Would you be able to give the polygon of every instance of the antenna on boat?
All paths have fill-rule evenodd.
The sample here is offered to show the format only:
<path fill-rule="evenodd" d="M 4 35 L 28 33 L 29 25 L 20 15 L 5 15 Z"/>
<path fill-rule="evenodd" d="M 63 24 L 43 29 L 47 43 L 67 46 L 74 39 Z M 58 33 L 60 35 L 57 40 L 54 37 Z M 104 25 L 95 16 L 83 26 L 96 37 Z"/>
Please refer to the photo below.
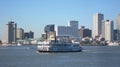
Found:
<path fill-rule="evenodd" d="M 56 31 L 54 31 L 55 40 L 55 44 L 57 42 L 56 33 Z"/>
<path fill-rule="evenodd" d="M 46 38 L 46 43 L 47 41 L 47 37 L 48 39 L 47 32 L 46 30 L 45 32 L 46 36 L 45 40 Z"/>

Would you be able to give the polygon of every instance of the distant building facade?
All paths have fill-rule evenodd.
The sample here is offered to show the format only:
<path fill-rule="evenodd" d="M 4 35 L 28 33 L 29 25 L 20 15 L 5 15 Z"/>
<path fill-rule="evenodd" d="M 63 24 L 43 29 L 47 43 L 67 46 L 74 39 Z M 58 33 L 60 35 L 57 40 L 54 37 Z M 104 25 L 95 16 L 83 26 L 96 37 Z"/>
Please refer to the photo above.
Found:
<path fill-rule="evenodd" d="M 1 46 L 2 42 L 0 39 L 0 44 Z"/>
<path fill-rule="evenodd" d="M 17 28 L 17 40 L 23 40 L 24 38 L 24 30 L 21 28 Z"/>
<path fill-rule="evenodd" d="M 71 27 L 65 26 L 59 26 L 56 28 L 56 32 L 57 36 L 71 36 L 70 31 Z M 71 33 L 72 33 L 72 32 L 71 31 Z"/>
<path fill-rule="evenodd" d="M 56 36 L 55 32 L 56 34 L 55 29 L 55 25 L 53 24 L 49 24 L 51 25 L 46 25 L 44 28 L 44 30 L 45 34 L 42 34 L 42 38 L 46 40 L 50 40 L 48 41 L 52 40 L 55 40 L 55 34 Z"/>
<path fill-rule="evenodd" d="M 105 38 L 105 22 L 107 22 L 103 20 L 102 23 L 102 29 L 101 34 L 101 38 Z"/>
<path fill-rule="evenodd" d="M 29 37 L 29 32 L 25 32 L 24 35 L 24 39 L 28 39 Z"/>
<path fill-rule="evenodd" d="M 117 40 L 119 40 L 120 42 L 120 13 L 117 17 L 116 21 L 117 31 Z"/>
<path fill-rule="evenodd" d="M 34 38 L 34 32 L 30 31 L 29 34 L 29 38 Z"/>
<path fill-rule="evenodd" d="M 65 36 L 76 37 L 77 39 L 78 35 L 78 21 L 69 21 L 68 24 L 68 26 L 59 26 L 56 28 L 56 32 L 57 36 Z"/>
<path fill-rule="evenodd" d="M 103 39 L 104 37 L 106 41 L 110 41 L 109 42 L 114 40 L 114 26 L 113 21 L 109 20 L 107 20 L 103 21 L 103 23 L 104 25 L 102 29 L 105 31 L 101 33 L 103 34 L 101 35 L 104 35 Z"/>
<path fill-rule="evenodd" d="M 33 38 L 34 38 L 34 32 L 30 31 L 31 32 L 25 32 L 24 35 L 24 39 Z"/>
<path fill-rule="evenodd" d="M 50 24 L 52 25 L 46 25 L 44 29 L 45 32 L 54 32 L 55 31 L 55 27 L 54 24 Z"/>
<path fill-rule="evenodd" d="M 41 38 L 42 40 L 46 39 L 46 34 L 41 34 Z"/>
<path fill-rule="evenodd" d="M 117 41 L 117 37 L 118 33 L 117 29 L 114 29 L 114 40 Z"/>
<path fill-rule="evenodd" d="M 101 28 L 102 30 L 102 20 L 104 20 L 104 15 L 100 13 L 96 13 L 93 17 L 93 38 L 98 37 L 101 35 L 101 30 L 102 32 Z"/>
<path fill-rule="evenodd" d="M 92 35 L 92 31 L 89 29 L 87 29 L 83 26 L 82 25 L 78 32 L 79 34 L 82 38 L 87 37 L 91 37 Z"/>
<path fill-rule="evenodd" d="M 79 36 L 78 33 L 78 21 L 72 20 L 68 22 L 68 26 L 72 28 L 69 28 L 72 30 L 70 31 L 72 36 L 77 38 Z"/>
<path fill-rule="evenodd" d="M 16 36 L 17 24 L 12 21 L 10 21 L 10 23 L 9 21 L 7 25 L 6 23 L 6 43 L 16 43 Z"/>

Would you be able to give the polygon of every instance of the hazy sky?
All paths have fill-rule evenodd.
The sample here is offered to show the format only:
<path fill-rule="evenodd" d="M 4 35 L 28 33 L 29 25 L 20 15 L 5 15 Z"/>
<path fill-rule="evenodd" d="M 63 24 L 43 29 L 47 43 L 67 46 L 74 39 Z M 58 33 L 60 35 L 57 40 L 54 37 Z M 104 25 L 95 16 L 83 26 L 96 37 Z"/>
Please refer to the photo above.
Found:
<path fill-rule="evenodd" d="M 93 14 L 99 12 L 104 14 L 106 20 L 107 19 L 114 20 L 115 23 L 116 17 L 120 12 L 120 0 L 0 0 L 0 39 L 4 39 L 5 35 L 5 24 L 12 20 L 18 24 L 16 25 L 20 28 L 22 28 L 26 31 L 27 31 L 31 30 L 35 32 L 35 37 L 39 37 L 40 35 L 43 31 L 44 26 L 48 24 L 63 25 L 67 25 L 67 22 L 70 20 L 75 20 L 79 21 L 79 28 L 82 25 L 87 27 L 85 28 L 89 28 L 92 29 L 93 25 Z"/>

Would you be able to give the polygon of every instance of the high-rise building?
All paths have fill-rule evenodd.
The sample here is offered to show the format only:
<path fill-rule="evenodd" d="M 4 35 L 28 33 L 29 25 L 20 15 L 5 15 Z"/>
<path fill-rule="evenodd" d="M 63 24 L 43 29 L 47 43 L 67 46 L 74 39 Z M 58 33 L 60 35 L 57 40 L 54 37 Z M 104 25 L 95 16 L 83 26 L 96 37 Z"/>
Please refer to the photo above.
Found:
<path fill-rule="evenodd" d="M 117 40 L 119 40 L 120 42 L 120 13 L 117 17 L 116 21 L 117 29 Z"/>
<path fill-rule="evenodd" d="M 78 33 L 78 21 L 69 21 L 68 24 L 68 26 L 59 26 L 56 28 L 56 32 L 57 36 L 69 36 L 75 38 L 79 38 Z"/>
<path fill-rule="evenodd" d="M 78 30 L 78 34 L 83 38 L 84 36 L 84 32 L 85 26 L 80 26 L 82 27 Z"/>
<path fill-rule="evenodd" d="M 105 38 L 105 22 L 107 22 L 103 20 L 102 22 L 102 26 L 101 37 L 104 38 Z"/>
<path fill-rule="evenodd" d="M 102 20 L 104 20 L 104 15 L 100 13 L 96 13 L 93 17 L 93 37 L 94 39 L 97 35 L 97 37 L 101 35 L 101 30 L 102 32 L 101 28 L 102 30 Z"/>
<path fill-rule="evenodd" d="M 71 35 L 74 37 L 78 37 L 78 21 L 77 21 L 72 20 L 68 22 L 68 27 L 71 27 L 70 30 Z"/>
<path fill-rule="evenodd" d="M 114 30 L 114 40 L 117 41 L 117 33 L 118 35 L 117 31 L 118 32 L 115 28 Z"/>
<path fill-rule="evenodd" d="M 49 40 L 55 40 L 55 34 L 56 36 L 55 32 L 56 34 L 55 29 L 55 28 L 54 24 L 50 24 L 52 25 L 46 25 L 44 29 L 45 34 L 46 33 L 43 38 Z"/>
<path fill-rule="evenodd" d="M 29 32 L 25 32 L 24 35 L 24 39 L 28 39 L 29 37 Z"/>
<path fill-rule="evenodd" d="M 44 29 L 45 32 L 54 32 L 54 24 L 50 24 L 52 25 L 46 25 Z"/>
<path fill-rule="evenodd" d="M 56 29 L 56 35 L 59 36 L 73 36 L 71 35 L 72 31 L 70 34 L 71 29 L 70 31 L 71 27 L 65 26 L 58 26 Z"/>
<path fill-rule="evenodd" d="M 29 34 L 29 38 L 34 38 L 34 32 L 30 31 Z"/>
<path fill-rule="evenodd" d="M 78 32 L 79 34 L 82 38 L 87 37 L 91 37 L 92 33 L 90 29 L 88 29 L 83 26 L 82 25 Z"/>
<path fill-rule="evenodd" d="M 107 20 L 105 22 L 105 40 L 108 41 L 109 41 L 109 42 L 114 40 L 114 28 L 113 21 Z"/>
<path fill-rule="evenodd" d="M 46 34 L 41 34 L 41 38 L 42 40 L 46 39 Z"/>
<path fill-rule="evenodd" d="M 30 31 L 31 32 L 25 32 L 24 35 L 24 39 L 33 38 L 34 38 L 34 32 Z"/>
<path fill-rule="evenodd" d="M 6 23 L 6 42 L 9 43 L 15 43 L 16 41 L 16 34 L 17 24 L 12 21 L 10 21 L 10 23 L 9 21 L 7 25 Z"/>
<path fill-rule="evenodd" d="M 17 28 L 17 40 L 23 40 L 24 38 L 24 30 L 21 28 Z"/>

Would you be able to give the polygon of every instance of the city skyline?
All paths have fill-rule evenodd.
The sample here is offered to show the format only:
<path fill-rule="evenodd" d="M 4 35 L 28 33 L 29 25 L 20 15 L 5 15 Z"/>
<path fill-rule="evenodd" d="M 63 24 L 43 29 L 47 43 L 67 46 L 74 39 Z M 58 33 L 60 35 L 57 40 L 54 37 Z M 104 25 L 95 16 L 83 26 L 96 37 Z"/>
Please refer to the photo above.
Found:
<path fill-rule="evenodd" d="M 79 21 L 79 29 L 80 27 L 81 26 L 85 26 L 91 29 L 93 29 L 93 14 L 99 12 L 105 15 L 105 19 L 109 19 L 114 21 L 115 29 L 116 27 L 116 18 L 119 13 L 120 13 L 120 9 L 119 5 L 120 1 L 116 0 L 115 1 L 111 0 L 94 0 L 90 1 L 84 0 L 85 1 L 75 0 L 62 0 L 58 1 L 54 0 L 47 1 L 47 0 L 42 1 L 36 0 L 37 1 L 21 0 L 1 0 L 0 3 L 0 35 L 0 39 L 2 39 L 2 41 L 5 37 L 5 26 L 8 22 L 12 20 L 16 23 L 17 23 L 18 27 L 18 28 L 22 28 L 26 31 L 27 31 L 31 30 L 35 32 L 35 38 L 38 37 L 43 33 L 44 29 L 43 29 L 45 25 L 50 24 L 61 25 L 59 26 L 64 25 L 62 26 L 66 25 L 69 20 L 74 20 Z"/>

